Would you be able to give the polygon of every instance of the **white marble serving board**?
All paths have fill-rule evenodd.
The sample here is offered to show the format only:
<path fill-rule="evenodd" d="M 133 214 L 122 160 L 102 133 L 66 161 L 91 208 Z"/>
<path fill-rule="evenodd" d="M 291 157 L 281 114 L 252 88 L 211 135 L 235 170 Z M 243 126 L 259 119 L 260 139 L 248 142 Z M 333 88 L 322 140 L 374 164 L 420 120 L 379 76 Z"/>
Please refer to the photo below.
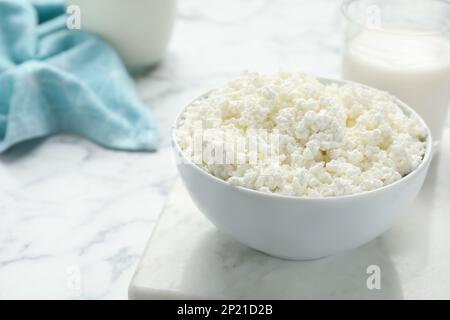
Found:
<path fill-rule="evenodd" d="M 196 208 L 180 180 L 176 183 L 130 285 L 129 299 L 186 299 L 190 298 L 233 299 L 346 299 L 350 298 L 365 299 L 409 299 L 450 299 L 450 128 L 445 133 L 442 150 L 433 160 L 426 182 L 418 198 L 396 225 L 386 233 L 362 247 L 334 256 L 317 260 L 300 262 L 280 260 L 250 249 L 217 230 Z M 368 276 L 367 268 L 374 265 L 380 268 L 381 289 L 367 289 Z"/>

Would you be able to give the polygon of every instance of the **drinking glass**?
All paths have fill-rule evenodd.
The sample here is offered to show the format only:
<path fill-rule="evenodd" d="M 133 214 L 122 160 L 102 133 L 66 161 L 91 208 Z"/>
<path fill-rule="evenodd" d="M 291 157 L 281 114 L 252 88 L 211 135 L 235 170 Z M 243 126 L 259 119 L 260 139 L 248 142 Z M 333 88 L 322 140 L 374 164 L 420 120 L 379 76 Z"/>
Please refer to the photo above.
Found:
<path fill-rule="evenodd" d="M 366 84 L 389 92 L 404 101 L 421 115 L 430 128 L 437 148 L 442 135 L 450 102 L 450 2 L 442 0 L 346 0 L 341 8 L 346 20 L 345 40 L 342 58 L 342 78 Z"/>

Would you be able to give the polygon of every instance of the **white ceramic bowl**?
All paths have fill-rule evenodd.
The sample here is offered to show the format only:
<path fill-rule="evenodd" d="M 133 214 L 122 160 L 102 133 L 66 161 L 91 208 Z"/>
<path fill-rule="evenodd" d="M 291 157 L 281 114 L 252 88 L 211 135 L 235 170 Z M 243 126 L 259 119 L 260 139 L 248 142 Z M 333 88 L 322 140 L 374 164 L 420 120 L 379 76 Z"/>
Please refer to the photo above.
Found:
<path fill-rule="evenodd" d="M 354 195 L 320 198 L 313 198 L 286 196 L 261 192 L 234 186 L 208 173 L 192 162 L 184 155 L 177 143 L 176 128 L 182 112 L 176 120 L 172 134 L 173 144 L 178 170 L 191 197 L 203 214 L 221 230 L 229 234 L 239 241 L 253 248 L 274 256 L 287 259 L 302 260 L 319 258 L 357 247 L 375 238 L 391 227 L 404 210 L 416 197 L 424 182 L 432 156 L 432 138 L 427 125 L 412 109 L 399 100 L 396 101 L 406 114 L 415 114 L 428 130 L 427 149 L 423 161 L 414 171 L 394 183 L 375 190 Z M 319 78 L 320 82 L 344 84 L 344 81 Z"/>

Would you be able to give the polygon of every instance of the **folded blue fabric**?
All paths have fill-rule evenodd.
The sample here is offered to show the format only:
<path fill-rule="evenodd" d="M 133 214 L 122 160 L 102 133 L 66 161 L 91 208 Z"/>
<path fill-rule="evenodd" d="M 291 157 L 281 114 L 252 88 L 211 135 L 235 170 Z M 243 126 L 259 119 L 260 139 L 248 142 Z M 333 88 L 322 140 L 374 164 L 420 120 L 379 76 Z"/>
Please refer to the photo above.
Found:
<path fill-rule="evenodd" d="M 19 142 L 60 132 L 73 133 L 90 139 L 103 146 L 116 149 L 148 151 L 155 150 L 158 142 L 154 121 L 149 109 L 141 103 L 136 94 L 134 85 L 120 59 L 111 47 L 95 36 L 77 31 L 70 31 L 65 27 L 64 0 L 0 0 L 0 154 Z"/>

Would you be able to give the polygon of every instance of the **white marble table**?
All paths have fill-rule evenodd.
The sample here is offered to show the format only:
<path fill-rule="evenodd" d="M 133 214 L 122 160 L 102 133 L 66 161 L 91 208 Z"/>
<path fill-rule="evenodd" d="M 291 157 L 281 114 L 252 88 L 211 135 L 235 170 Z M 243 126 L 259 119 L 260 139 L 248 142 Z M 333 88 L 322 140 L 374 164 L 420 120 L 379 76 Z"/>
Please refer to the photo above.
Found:
<path fill-rule="evenodd" d="M 131 299 L 339 299 L 450 299 L 450 203 L 448 199 L 450 192 L 450 148 L 445 148 L 433 161 L 423 189 L 413 205 L 405 209 L 402 217 L 390 230 L 364 246 L 322 259 L 307 261 L 291 261 L 274 258 L 247 247 L 219 231 L 199 212 L 181 182 L 177 183 L 156 226 L 131 284 L 129 293 Z M 375 271 L 379 277 L 379 289 L 372 281 Z M 444 142 L 450 145 L 450 128 L 446 133 Z M 367 284 L 368 279 L 371 286 L 369 291 Z"/>
<path fill-rule="evenodd" d="M 153 110 L 160 126 L 161 148 L 157 153 L 128 153 L 106 150 L 80 138 L 64 135 L 23 145 L 0 157 L 0 298 L 73 298 L 88 299 L 111 298 L 126 299 L 129 282 L 163 206 L 170 188 L 177 176 L 169 147 L 169 130 L 176 113 L 194 98 L 203 92 L 232 78 L 244 69 L 263 71 L 282 70 L 301 70 L 323 76 L 335 77 L 339 75 L 340 22 L 339 1 L 333 0 L 296 1 L 288 0 L 251 0 L 247 1 L 195 0 L 182 0 L 180 6 L 176 28 L 170 50 L 164 62 L 151 72 L 136 78 L 137 88 L 142 98 Z"/>

